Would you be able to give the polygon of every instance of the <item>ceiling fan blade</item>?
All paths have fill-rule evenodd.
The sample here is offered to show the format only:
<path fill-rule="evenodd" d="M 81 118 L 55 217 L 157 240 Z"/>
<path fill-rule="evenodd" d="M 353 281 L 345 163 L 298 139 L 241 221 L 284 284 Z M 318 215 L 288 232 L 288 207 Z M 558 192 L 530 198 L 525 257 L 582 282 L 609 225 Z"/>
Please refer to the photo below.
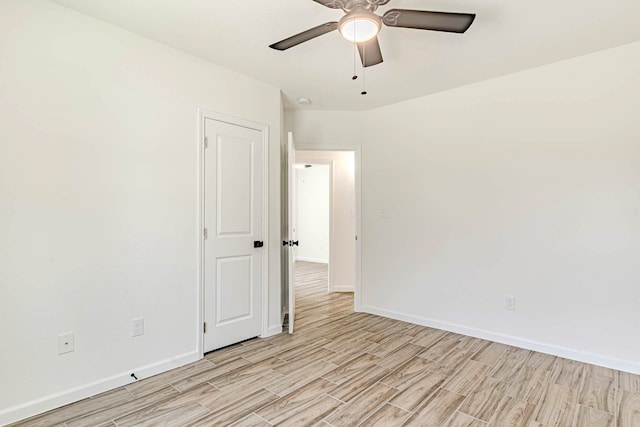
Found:
<path fill-rule="evenodd" d="M 338 26 L 338 22 L 328 22 L 295 35 L 280 41 L 269 46 L 270 48 L 283 51 L 297 45 L 332 31 L 336 30 Z"/>
<path fill-rule="evenodd" d="M 470 27 L 475 18 L 476 14 L 455 13 L 439 12 L 416 10 L 396 9 L 391 9 L 384 14 L 383 19 L 384 24 L 388 26 L 448 32 L 463 33 Z"/>
<path fill-rule="evenodd" d="M 383 61 L 382 55 L 379 43 L 377 37 L 375 37 L 365 42 L 357 43 L 358 48 L 362 63 L 364 67 L 367 67 L 379 64 Z"/>
<path fill-rule="evenodd" d="M 329 8 L 336 9 L 341 9 L 345 7 L 345 1 L 343 0 L 313 0 L 316 2 L 320 4 Z"/>

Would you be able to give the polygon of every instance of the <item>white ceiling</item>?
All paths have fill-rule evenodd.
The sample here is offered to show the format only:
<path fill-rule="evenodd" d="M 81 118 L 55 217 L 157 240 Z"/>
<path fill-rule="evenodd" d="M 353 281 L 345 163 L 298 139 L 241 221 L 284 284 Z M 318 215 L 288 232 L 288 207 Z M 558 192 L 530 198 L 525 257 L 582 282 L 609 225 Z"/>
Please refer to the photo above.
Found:
<path fill-rule="evenodd" d="M 385 27 L 378 36 L 385 62 L 366 69 L 367 96 L 360 95 L 362 79 L 353 81 L 353 47 L 335 31 L 282 52 L 267 48 L 270 44 L 325 22 L 338 20 L 344 13 L 340 10 L 330 9 L 310 0 L 55 0 L 58 3 L 281 88 L 285 95 L 287 108 L 334 110 L 366 110 L 573 57 L 634 41 L 640 40 L 640 0 L 529 0 L 392 0 L 376 12 L 380 14 L 391 8 L 421 9 L 439 11 L 477 13 L 475 21 L 465 35 Z M 297 97 L 309 97 L 313 103 L 309 108 L 295 104 Z"/>

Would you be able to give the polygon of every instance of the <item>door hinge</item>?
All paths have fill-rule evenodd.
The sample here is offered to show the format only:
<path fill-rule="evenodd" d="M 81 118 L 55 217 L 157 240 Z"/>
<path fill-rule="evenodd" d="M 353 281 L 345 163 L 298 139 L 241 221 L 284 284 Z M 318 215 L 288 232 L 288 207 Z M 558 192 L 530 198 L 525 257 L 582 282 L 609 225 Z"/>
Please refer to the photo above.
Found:
<path fill-rule="evenodd" d="M 203 333 L 206 333 L 207 331 L 207 324 L 208 323 L 204 322 L 203 327 Z"/>
<path fill-rule="evenodd" d="M 204 239 L 207 239 L 208 237 L 208 229 L 206 228 L 204 228 L 203 235 Z"/>
<path fill-rule="evenodd" d="M 358 236 L 356 234 L 355 238 L 356 242 L 358 240 Z"/>
<path fill-rule="evenodd" d="M 204 148 L 207 149 L 208 147 L 208 137 L 204 137 Z"/>

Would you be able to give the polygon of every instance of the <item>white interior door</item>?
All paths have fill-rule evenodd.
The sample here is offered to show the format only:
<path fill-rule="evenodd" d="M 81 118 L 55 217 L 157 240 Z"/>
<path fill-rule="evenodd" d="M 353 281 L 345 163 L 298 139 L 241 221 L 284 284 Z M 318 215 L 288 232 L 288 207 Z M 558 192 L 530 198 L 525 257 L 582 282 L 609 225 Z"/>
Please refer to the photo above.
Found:
<path fill-rule="evenodd" d="M 205 229 L 204 252 L 204 318 L 205 322 L 204 351 L 211 351 L 261 334 L 262 322 L 262 276 L 263 250 L 254 243 L 262 240 L 263 161 L 264 149 L 261 131 L 206 118 L 204 125 L 206 147 L 204 157 L 204 225 Z"/>
<path fill-rule="evenodd" d="M 292 334 L 294 330 L 295 312 L 295 263 L 297 243 L 295 230 L 296 202 L 297 193 L 295 189 L 296 176 L 295 173 L 295 146 L 292 133 L 288 133 L 287 157 L 288 177 L 287 185 L 288 199 L 288 239 L 289 243 L 288 260 L 288 285 L 289 307 L 288 311 L 289 315 L 289 333 Z"/>

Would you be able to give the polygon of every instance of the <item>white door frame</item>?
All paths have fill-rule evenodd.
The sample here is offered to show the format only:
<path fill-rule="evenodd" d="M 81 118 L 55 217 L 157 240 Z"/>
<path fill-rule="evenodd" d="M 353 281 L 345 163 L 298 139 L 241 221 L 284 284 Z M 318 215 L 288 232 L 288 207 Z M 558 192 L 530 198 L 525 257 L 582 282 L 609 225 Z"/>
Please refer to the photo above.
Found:
<path fill-rule="evenodd" d="M 356 243 L 355 289 L 354 294 L 354 311 L 361 312 L 362 289 L 361 282 L 361 237 L 362 239 L 361 227 L 361 145 L 314 145 L 296 144 L 296 151 L 350 151 L 354 152 L 355 203 L 355 227 L 357 239 Z"/>
<path fill-rule="evenodd" d="M 265 243 L 261 251 L 262 261 L 262 297 L 261 336 L 268 336 L 268 329 L 269 273 L 268 269 L 269 259 L 269 224 L 268 220 L 269 158 L 269 126 L 264 124 L 230 116 L 204 109 L 198 107 L 197 112 L 198 127 L 197 142 L 197 224 L 196 234 L 198 245 L 197 268 L 197 279 L 198 283 L 196 313 L 197 348 L 201 359 L 204 355 L 204 289 L 205 285 L 204 278 L 204 180 L 205 120 L 209 119 L 259 131 L 262 135 L 263 153 L 262 202 L 262 239 Z"/>

